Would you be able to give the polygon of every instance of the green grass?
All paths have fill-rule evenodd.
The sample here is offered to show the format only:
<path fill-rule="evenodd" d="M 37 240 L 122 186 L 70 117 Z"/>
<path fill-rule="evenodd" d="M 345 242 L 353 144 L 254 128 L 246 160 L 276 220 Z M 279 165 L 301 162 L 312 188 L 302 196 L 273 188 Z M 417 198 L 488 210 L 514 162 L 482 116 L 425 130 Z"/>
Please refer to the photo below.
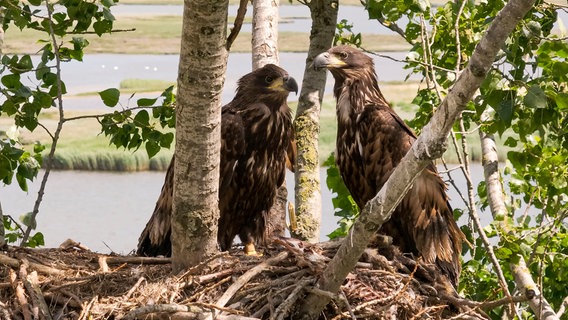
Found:
<path fill-rule="evenodd" d="M 146 79 L 126 79 L 121 81 L 119 85 L 121 93 L 148 92 L 160 92 L 169 87 L 176 84 L 175 82 L 162 80 Z"/>
<path fill-rule="evenodd" d="M 182 16 L 150 16 L 142 15 L 133 17 L 129 16 L 120 17 L 115 21 L 114 29 L 119 31 L 99 37 L 94 34 L 87 34 L 83 37 L 88 40 L 90 44 L 86 49 L 86 53 L 155 54 L 178 54 L 180 50 L 181 24 Z M 37 53 L 43 45 L 35 40 L 46 39 L 45 34 L 35 30 L 27 30 L 21 31 L 13 26 L 6 29 L 4 53 L 30 54 Z M 367 49 L 377 51 L 395 51 L 406 50 L 410 47 L 400 36 L 393 35 L 362 34 Z M 307 52 L 309 44 L 309 33 L 295 32 L 279 32 L 279 50 L 283 52 Z M 231 52 L 250 52 L 251 32 L 241 32 L 233 44 Z M 63 43 L 69 43 L 71 36 L 63 38 Z"/>

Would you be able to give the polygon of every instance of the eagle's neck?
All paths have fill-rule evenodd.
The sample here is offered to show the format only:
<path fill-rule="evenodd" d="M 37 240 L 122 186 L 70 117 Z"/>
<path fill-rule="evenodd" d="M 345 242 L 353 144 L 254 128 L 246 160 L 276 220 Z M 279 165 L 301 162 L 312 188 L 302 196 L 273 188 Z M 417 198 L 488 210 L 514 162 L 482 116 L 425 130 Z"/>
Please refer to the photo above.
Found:
<path fill-rule="evenodd" d="M 358 68 L 356 69 L 346 69 L 339 72 L 332 72 L 335 79 L 334 94 L 337 100 L 337 113 L 339 122 L 349 122 L 364 110 L 367 106 L 374 105 L 389 105 L 380 90 L 378 84 L 376 75 L 373 69 L 369 70 L 366 68 Z"/>

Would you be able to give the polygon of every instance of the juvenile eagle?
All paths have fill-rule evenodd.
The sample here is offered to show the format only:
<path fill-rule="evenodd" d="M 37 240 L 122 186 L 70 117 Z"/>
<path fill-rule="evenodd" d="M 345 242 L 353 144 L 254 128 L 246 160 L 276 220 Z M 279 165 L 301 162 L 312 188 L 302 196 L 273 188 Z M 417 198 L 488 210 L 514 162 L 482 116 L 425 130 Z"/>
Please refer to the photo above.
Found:
<path fill-rule="evenodd" d="M 395 112 L 387 102 L 379 89 L 373 61 L 370 57 L 358 50 L 347 46 L 337 46 L 315 57 L 314 68 L 327 68 L 335 78 L 334 93 L 337 101 L 336 110 L 338 124 L 336 144 L 336 162 L 342 177 L 353 198 L 361 209 L 376 195 L 416 139 L 415 134 Z M 419 176 L 408 193 L 393 213 L 391 219 L 382 226 L 379 232 L 392 237 L 394 243 L 404 252 L 422 256 L 427 263 L 435 264 L 448 278 L 455 287 L 461 270 L 460 259 L 463 235 L 455 222 L 446 191 L 446 186 L 433 164 L 429 164 Z"/>
<path fill-rule="evenodd" d="M 293 163 L 295 149 L 293 149 L 293 132 L 291 111 L 286 102 L 289 93 L 293 91 L 297 93 L 298 86 L 294 78 L 290 77 L 286 71 L 276 65 L 268 64 L 240 78 L 234 99 L 222 108 L 219 196 L 220 219 L 218 226 L 218 243 L 223 252 L 231 247 L 234 238 L 237 234 L 245 246 L 245 254 L 256 255 L 255 244 L 264 240 L 268 211 L 272 205 L 278 188 L 284 181 L 287 158 Z M 174 166 L 174 158 L 172 158 L 163 186 L 152 216 L 139 238 L 137 254 L 146 256 L 171 255 L 171 219 Z"/>

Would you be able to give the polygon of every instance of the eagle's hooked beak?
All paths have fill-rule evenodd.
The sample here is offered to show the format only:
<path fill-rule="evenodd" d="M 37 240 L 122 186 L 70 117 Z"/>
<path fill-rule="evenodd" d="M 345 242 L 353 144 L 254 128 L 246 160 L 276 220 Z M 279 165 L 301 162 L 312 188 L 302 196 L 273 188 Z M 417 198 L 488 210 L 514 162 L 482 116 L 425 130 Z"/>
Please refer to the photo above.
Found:
<path fill-rule="evenodd" d="M 313 66 L 315 70 L 320 70 L 324 68 L 338 68 L 344 66 L 345 64 L 346 63 L 339 59 L 334 55 L 331 54 L 331 55 L 327 52 L 323 52 L 314 58 L 313 62 Z"/>
<path fill-rule="evenodd" d="M 290 92 L 294 91 L 297 96 L 298 91 L 298 85 L 296 81 L 293 77 L 286 77 L 283 79 L 284 81 L 283 87 Z"/>

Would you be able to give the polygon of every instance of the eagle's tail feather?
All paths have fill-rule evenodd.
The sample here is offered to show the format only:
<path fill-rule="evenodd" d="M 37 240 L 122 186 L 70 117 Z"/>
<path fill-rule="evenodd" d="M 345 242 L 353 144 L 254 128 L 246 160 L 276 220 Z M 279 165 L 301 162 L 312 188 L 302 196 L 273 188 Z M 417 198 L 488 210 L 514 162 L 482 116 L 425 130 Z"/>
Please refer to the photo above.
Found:
<path fill-rule="evenodd" d="M 174 158 L 172 158 L 166 174 L 165 180 L 159 197 L 152 215 L 146 226 L 139 237 L 138 245 L 136 253 L 141 256 L 171 256 L 171 242 L 170 238 L 171 232 L 171 208 L 173 194 Z"/>

